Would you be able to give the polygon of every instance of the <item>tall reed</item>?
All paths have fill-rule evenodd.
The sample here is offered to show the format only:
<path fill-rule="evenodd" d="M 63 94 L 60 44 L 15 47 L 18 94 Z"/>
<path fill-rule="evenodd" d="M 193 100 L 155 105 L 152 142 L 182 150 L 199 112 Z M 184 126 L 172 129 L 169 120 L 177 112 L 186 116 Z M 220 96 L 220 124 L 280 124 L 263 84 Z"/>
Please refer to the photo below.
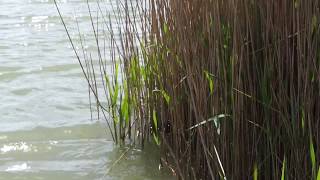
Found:
<path fill-rule="evenodd" d="M 120 30 L 120 42 L 111 39 L 112 54 L 119 54 L 119 64 L 114 60 L 114 72 L 113 81 L 106 79 L 108 89 L 107 94 L 110 109 L 104 107 L 98 102 L 99 108 L 108 112 L 114 120 L 114 126 L 111 130 L 115 136 L 115 141 L 129 139 L 138 140 L 141 145 L 150 140 L 158 144 L 162 154 L 161 162 L 170 166 L 179 179 L 319 179 L 320 135 L 320 92 L 320 1 L 275 0 L 121 0 L 116 8 L 123 16 L 117 20 Z M 122 83 L 118 83 L 116 79 L 121 68 Z M 94 72 L 89 70 L 88 80 L 93 77 Z M 89 81 L 90 87 L 94 87 L 93 81 Z M 103 101 L 95 95 L 97 102 Z"/>

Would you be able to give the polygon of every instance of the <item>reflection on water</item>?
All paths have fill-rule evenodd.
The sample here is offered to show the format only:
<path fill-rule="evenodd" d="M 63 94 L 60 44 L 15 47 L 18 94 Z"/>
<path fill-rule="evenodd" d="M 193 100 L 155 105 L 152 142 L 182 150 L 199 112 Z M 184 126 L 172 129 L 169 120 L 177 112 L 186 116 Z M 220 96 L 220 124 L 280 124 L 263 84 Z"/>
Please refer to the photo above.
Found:
<path fill-rule="evenodd" d="M 88 103 L 87 86 L 70 46 L 52 0 L 0 0 L 0 118 L 0 180 L 24 179 L 29 180 L 37 179 L 54 180 L 58 179 L 65 180 L 119 179 L 128 180 L 134 179 L 145 180 L 169 179 L 168 175 L 157 170 L 158 164 L 155 148 L 150 148 L 149 153 L 134 149 L 115 147 L 106 129 L 106 123 L 91 119 Z M 63 0 L 59 3 L 67 23 L 71 30 L 76 29 L 74 21 L 76 16 L 80 23 L 79 25 L 87 40 L 90 40 L 91 29 L 85 0 Z M 117 0 L 107 0 L 105 6 L 106 10 L 110 9 L 110 4 Z M 88 43 L 85 48 L 92 51 L 96 48 Z M 71 33 L 72 37 L 77 38 L 77 33 Z M 91 5 L 95 1 L 89 1 Z"/>

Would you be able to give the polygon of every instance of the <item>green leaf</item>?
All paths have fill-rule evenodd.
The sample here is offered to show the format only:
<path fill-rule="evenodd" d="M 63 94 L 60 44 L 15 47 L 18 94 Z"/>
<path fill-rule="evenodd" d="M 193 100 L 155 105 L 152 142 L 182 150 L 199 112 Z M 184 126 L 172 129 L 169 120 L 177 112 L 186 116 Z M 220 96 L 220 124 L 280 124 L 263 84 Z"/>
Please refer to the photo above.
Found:
<path fill-rule="evenodd" d="M 285 180 L 285 171 L 286 163 L 286 159 L 285 156 L 283 162 L 282 167 L 282 171 L 281 180 Z"/>
<path fill-rule="evenodd" d="M 314 33 L 317 29 L 318 24 L 317 23 L 317 17 L 315 14 L 312 18 L 312 33 Z"/>
<path fill-rule="evenodd" d="M 314 73 L 312 72 L 311 82 L 314 83 L 315 77 Z"/>
<path fill-rule="evenodd" d="M 207 81 L 208 81 L 210 92 L 210 94 L 213 94 L 214 86 L 214 82 L 211 76 L 210 77 L 210 73 L 208 71 L 204 71 L 204 72 L 206 76 Z"/>
<path fill-rule="evenodd" d="M 156 112 L 154 109 L 153 111 L 153 121 L 155 128 L 155 132 L 157 132 L 158 128 L 158 124 L 157 121 L 158 123 L 157 118 Z"/>
<path fill-rule="evenodd" d="M 125 94 L 123 99 L 121 103 L 121 112 L 122 116 L 125 120 L 126 124 L 129 125 L 129 107 L 128 98 L 128 94 L 126 90 L 125 90 L 124 94 Z"/>
<path fill-rule="evenodd" d="M 108 101 L 112 103 L 113 92 L 110 81 L 109 77 L 106 75 L 105 77 L 107 89 L 108 89 L 109 94 L 108 99 L 109 97 Z M 111 104 L 111 109 L 113 105 L 114 104 Z"/>
<path fill-rule="evenodd" d="M 116 62 L 115 65 L 115 84 L 117 84 L 118 79 L 119 67 L 119 63 Z"/>
<path fill-rule="evenodd" d="M 114 92 L 112 96 L 112 102 L 111 100 L 112 106 L 115 106 L 117 102 L 119 90 L 119 86 L 117 83 L 114 88 Z"/>
<path fill-rule="evenodd" d="M 299 1 L 298 0 L 294 0 L 294 7 L 297 8 L 299 7 Z"/>
<path fill-rule="evenodd" d="M 311 134 L 310 135 L 310 155 L 312 166 L 312 172 L 315 172 L 316 164 L 316 159 L 314 147 Z"/>
<path fill-rule="evenodd" d="M 320 180 L 320 165 L 319 167 L 316 180 Z"/>
<path fill-rule="evenodd" d="M 107 75 L 105 77 L 106 85 L 110 94 L 112 94 L 112 91 L 109 78 Z"/>
<path fill-rule="evenodd" d="M 114 117 L 114 123 L 117 124 L 119 123 L 119 118 L 116 114 Z"/>
<path fill-rule="evenodd" d="M 254 165 L 253 178 L 253 180 L 258 180 L 258 170 L 256 162 Z"/>
<path fill-rule="evenodd" d="M 153 136 L 155 143 L 159 146 L 160 145 L 160 141 L 158 136 L 154 133 L 153 132 Z"/>
<path fill-rule="evenodd" d="M 112 108 L 112 115 L 114 123 L 117 124 L 119 123 L 119 117 L 117 113 L 116 114 L 116 109 L 114 108 Z"/>
<path fill-rule="evenodd" d="M 167 104 L 168 106 L 170 102 L 170 96 L 165 92 L 167 91 L 161 90 L 161 93 L 165 100 Z"/>
<path fill-rule="evenodd" d="M 153 123 L 155 128 L 152 133 L 153 135 L 154 140 L 157 145 L 160 145 L 160 143 L 158 135 L 158 124 L 157 115 L 155 110 L 153 110 L 152 115 L 153 119 Z"/>
<path fill-rule="evenodd" d="M 165 24 L 164 22 L 163 27 L 164 34 L 168 34 L 169 30 L 169 29 L 166 23 Z"/>
<path fill-rule="evenodd" d="M 142 77 L 144 82 L 148 81 L 147 80 L 147 76 L 148 77 L 146 73 L 146 67 L 142 67 L 140 68 Z"/>

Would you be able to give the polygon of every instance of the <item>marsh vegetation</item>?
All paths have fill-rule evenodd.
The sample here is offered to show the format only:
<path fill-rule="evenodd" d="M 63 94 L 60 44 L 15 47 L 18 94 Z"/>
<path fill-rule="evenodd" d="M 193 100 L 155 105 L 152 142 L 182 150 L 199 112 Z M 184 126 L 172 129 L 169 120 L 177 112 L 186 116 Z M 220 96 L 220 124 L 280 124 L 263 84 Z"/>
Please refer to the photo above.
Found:
<path fill-rule="evenodd" d="M 96 40 L 97 67 L 90 56 L 77 56 L 89 85 L 92 102 L 96 102 L 98 112 L 107 122 L 115 142 L 119 144 L 131 144 L 142 147 L 148 142 L 154 142 L 161 151 L 161 163 L 170 169 L 180 179 L 319 179 L 320 136 L 319 132 L 320 124 L 320 73 L 320 1 L 274 0 L 264 1 L 258 0 L 121 0 L 116 3 L 111 11 L 103 11 L 101 7 L 103 2 L 97 1 L 95 14 L 90 14 L 94 36 Z M 119 14 L 116 27 L 111 25 L 109 16 L 114 13 Z M 107 57 L 104 51 L 106 45 L 112 48 Z M 115 39 L 114 33 L 120 34 L 120 39 Z M 112 74 L 108 74 L 107 68 L 111 68 Z"/>

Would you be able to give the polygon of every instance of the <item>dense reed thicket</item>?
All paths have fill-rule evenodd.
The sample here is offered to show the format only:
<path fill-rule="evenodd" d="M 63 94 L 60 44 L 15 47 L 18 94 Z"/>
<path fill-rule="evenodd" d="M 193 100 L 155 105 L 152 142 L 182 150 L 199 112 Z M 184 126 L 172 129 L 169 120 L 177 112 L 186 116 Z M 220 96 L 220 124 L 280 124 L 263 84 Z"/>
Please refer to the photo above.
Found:
<path fill-rule="evenodd" d="M 114 121 L 112 130 L 116 140 L 123 141 L 127 139 L 138 140 L 141 145 L 150 139 L 158 144 L 163 156 L 162 163 L 170 166 L 179 179 L 320 179 L 320 148 L 320 101 L 320 2 L 313 0 L 300 1 L 295 0 L 141 0 L 124 0 L 117 4 L 117 10 L 122 9 L 122 18 L 119 17 L 120 41 L 111 41 L 112 54 L 118 54 L 119 60 L 112 58 L 114 63 L 114 76 L 110 79 L 106 77 L 107 97 L 110 106 L 103 107 L 100 102 L 105 100 L 97 98 L 100 109 L 110 113 Z M 120 69 L 121 81 L 117 81 Z M 94 87 L 93 81 L 87 81 Z"/>

